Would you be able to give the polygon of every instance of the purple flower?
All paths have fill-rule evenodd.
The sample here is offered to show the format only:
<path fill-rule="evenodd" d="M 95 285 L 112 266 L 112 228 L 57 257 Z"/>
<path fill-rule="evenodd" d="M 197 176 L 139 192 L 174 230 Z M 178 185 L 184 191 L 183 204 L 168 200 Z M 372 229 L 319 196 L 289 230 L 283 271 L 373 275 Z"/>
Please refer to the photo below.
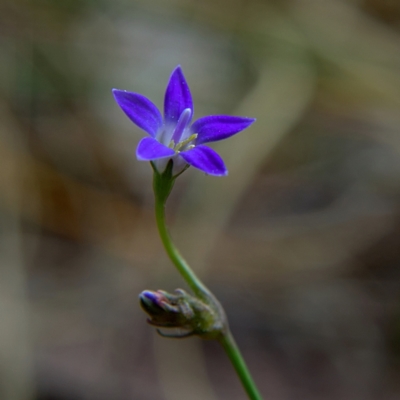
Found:
<path fill-rule="evenodd" d="M 204 143 L 223 140 L 245 129 L 256 120 L 251 118 L 220 115 L 202 117 L 191 124 L 194 111 L 191 93 L 180 66 L 173 71 L 166 89 L 164 104 L 164 121 L 156 105 L 143 95 L 118 89 L 112 89 L 116 101 L 131 121 L 150 135 L 139 142 L 136 152 L 138 160 L 145 161 L 153 161 L 160 172 L 171 158 L 174 162 L 174 171 L 181 170 L 188 164 L 203 171 L 209 175 L 222 176 L 227 175 L 227 170 L 221 157 Z"/>

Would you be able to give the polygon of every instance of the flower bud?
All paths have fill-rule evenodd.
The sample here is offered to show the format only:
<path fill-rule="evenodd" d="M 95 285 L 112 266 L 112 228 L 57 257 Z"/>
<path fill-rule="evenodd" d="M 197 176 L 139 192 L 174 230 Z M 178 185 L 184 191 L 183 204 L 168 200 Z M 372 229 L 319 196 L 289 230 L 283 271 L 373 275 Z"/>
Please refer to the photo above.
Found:
<path fill-rule="evenodd" d="M 217 310 L 209 305 L 181 289 L 177 289 L 173 294 L 160 290 L 156 291 L 145 290 L 139 295 L 140 303 L 143 309 L 149 316 L 148 323 L 161 328 L 177 328 L 185 333 L 181 334 L 174 334 L 170 335 L 157 330 L 157 332 L 163 336 L 174 337 L 184 337 L 194 335 L 198 335 L 207 338 L 216 338 L 224 328 L 225 320 Z"/>

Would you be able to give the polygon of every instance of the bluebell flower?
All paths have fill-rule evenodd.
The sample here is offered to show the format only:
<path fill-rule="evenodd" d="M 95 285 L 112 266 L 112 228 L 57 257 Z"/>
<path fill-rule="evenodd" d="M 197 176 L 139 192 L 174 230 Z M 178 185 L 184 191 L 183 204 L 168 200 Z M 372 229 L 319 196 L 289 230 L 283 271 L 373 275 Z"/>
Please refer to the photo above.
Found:
<path fill-rule="evenodd" d="M 203 171 L 208 175 L 222 176 L 227 175 L 227 170 L 221 157 L 215 151 L 204 144 L 225 139 L 245 129 L 256 120 L 252 118 L 222 115 L 215 115 L 203 117 L 191 124 L 194 111 L 191 93 L 180 66 L 177 66 L 172 73 L 166 89 L 164 104 L 164 120 L 155 104 L 143 95 L 123 90 L 113 89 L 115 100 L 132 122 L 149 134 L 138 143 L 136 154 L 139 161 L 153 161 L 160 173 L 170 159 L 174 161 L 174 171 L 181 170 L 188 164 Z"/>

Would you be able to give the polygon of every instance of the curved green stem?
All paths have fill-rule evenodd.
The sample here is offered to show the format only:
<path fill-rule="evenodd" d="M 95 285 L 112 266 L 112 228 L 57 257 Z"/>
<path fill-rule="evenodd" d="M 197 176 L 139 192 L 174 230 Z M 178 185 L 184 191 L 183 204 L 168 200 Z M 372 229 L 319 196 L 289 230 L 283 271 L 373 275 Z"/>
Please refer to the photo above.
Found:
<path fill-rule="evenodd" d="M 176 176 L 172 176 L 172 169 L 173 165 L 171 161 L 164 172 L 160 174 L 152 163 L 154 174 L 153 186 L 155 195 L 155 211 L 158 230 L 165 249 L 169 257 L 181 275 L 197 297 L 203 300 L 208 304 L 212 304 L 214 308 L 219 310 L 220 318 L 224 327 L 218 334 L 218 338 L 235 369 L 250 400 L 263 400 L 253 380 L 239 349 L 229 329 L 224 312 L 221 305 L 215 297 L 199 279 L 181 255 L 173 243 L 167 228 L 165 214 L 165 207 L 166 201 L 173 187 Z"/>
<path fill-rule="evenodd" d="M 203 284 L 189 266 L 173 243 L 170 236 L 166 225 L 165 216 L 165 204 L 156 200 L 155 208 L 156 220 L 159 233 L 165 249 L 170 259 L 194 293 L 200 298 L 209 297 L 209 291 Z"/>
<path fill-rule="evenodd" d="M 235 369 L 250 400 L 263 400 L 250 373 L 230 330 L 229 329 L 225 334 L 221 336 L 220 341 L 223 347 Z"/>

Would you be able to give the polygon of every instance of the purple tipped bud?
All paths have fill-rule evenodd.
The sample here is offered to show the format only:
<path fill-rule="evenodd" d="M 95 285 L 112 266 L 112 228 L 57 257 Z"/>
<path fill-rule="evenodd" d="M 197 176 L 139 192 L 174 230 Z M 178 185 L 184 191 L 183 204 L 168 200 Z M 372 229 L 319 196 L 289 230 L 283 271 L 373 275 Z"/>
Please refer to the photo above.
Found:
<path fill-rule="evenodd" d="M 164 309 L 162 305 L 163 301 L 165 298 L 163 295 L 157 292 L 149 291 L 143 291 L 139 296 L 140 302 L 142 307 L 148 314 L 155 315 L 159 315 L 164 313 Z"/>
<path fill-rule="evenodd" d="M 143 309 L 149 316 L 148 322 L 152 325 L 163 328 L 178 328 L 187 332 L 183 335 L 166 335 L 159 332 L 161 335 L 172 337 L 185 337 L 194 334 L 209 338 L 214 337 L 224 328 L 225 321 L 221 316 L 219 311 L 214 309 L 197 298 L 190 295 L 180 288 L 173 294 L 162 291 L 152 291 L 148 290 L 144 291 L 139 295 L 140 303 Z"/>

